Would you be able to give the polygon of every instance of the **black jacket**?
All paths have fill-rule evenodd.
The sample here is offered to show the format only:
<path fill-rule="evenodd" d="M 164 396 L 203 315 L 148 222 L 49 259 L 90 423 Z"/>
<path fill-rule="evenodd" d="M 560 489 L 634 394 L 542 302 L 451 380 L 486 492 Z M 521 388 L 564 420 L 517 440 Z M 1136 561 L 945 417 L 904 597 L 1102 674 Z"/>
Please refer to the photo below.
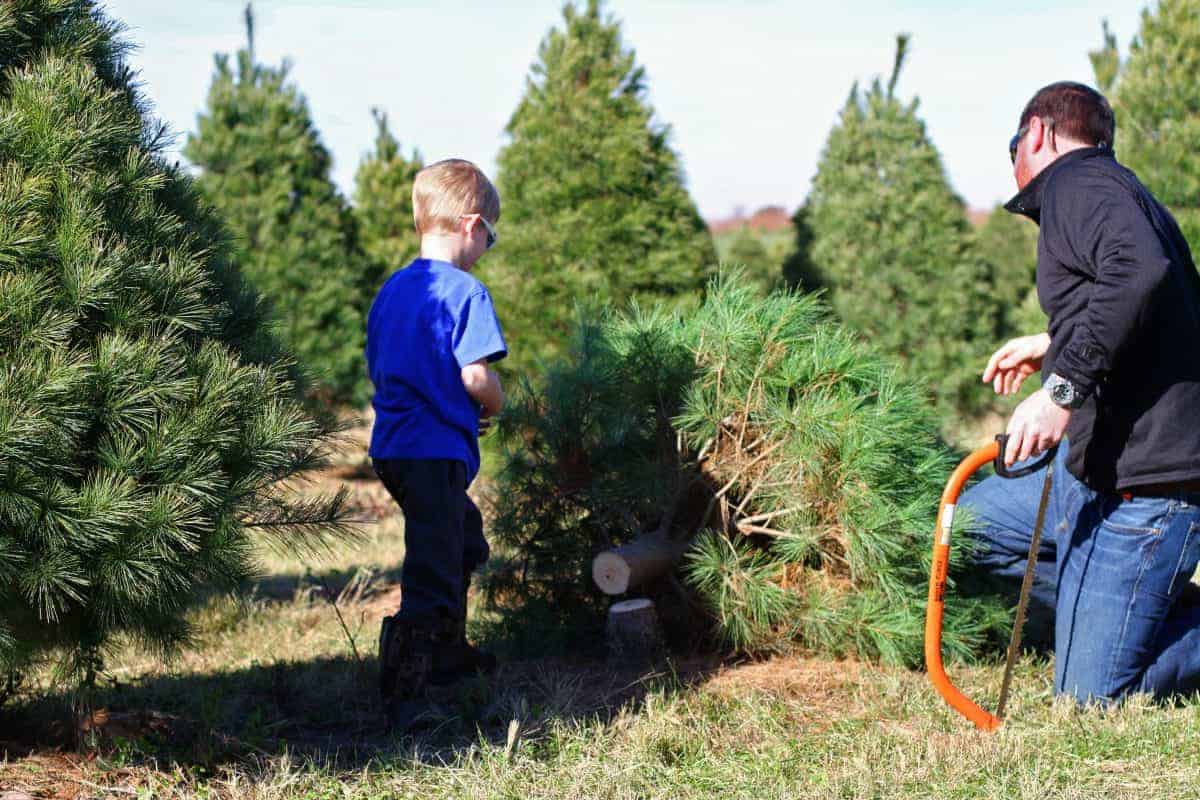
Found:
<path fill-rule="evenodd" d="M 1200 478 L 1200 281 L 1187 244 L 1173 217 L 1108 149 L 1090 148 L 1067 153 L 1044 170 L 1005 206 L 1009 211 L 1026 215 L 1039 224 L 1037 284 L 1040 303 L 1049 318 L 1050 348 L 1043 365 L 1042 376 L 1055 372 L 1071 381 L 1088 396 L 1083 407 L 1073 412 L 1066 434 L 1070 441 L 1068 469 L 1091 488 L 1105 491 Z"/>

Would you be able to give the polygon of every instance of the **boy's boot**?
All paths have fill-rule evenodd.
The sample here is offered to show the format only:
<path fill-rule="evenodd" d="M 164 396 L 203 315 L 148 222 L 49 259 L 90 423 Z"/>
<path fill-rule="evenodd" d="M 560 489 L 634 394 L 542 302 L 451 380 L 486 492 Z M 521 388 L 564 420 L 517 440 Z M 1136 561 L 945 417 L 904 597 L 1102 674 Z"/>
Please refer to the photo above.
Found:
<path fill-rule="evenodd" d="M 429 681 L 433 685 L 444 686 L 475 674 L 485 674 L 493 672 L 497 665 L 497 659 L 491 654 L 476 648 L 467 641 L 466 632 L 467 602 L 470 577 L 465 575 L 459 613 L 453 621 L 454 627 L 450 643 L 435 650 L 433 662 L 433 668 Z"/>
<path fill-rule="evenodd" d="M 380 638 L 380 691 L 389 730 L 403 731 L 414 727 L 430 709 L 424 693 L 431 680 L 437 652 L 453 644 L 456 631 L 456 621 L 439 615 L 429 615 L 423 617 L 408 619 L 385 617 L 382 624 Z"/>

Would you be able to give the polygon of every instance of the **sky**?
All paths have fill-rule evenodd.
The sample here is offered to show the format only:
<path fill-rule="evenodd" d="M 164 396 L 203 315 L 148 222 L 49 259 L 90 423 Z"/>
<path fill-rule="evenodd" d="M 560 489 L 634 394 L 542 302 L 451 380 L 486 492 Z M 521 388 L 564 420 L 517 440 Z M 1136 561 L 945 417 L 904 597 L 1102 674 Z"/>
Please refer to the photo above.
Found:
<path fill-rule="evenodd" d="M 772 204 L 794 209 L 807 194 L 825 140 L 852 85 L 890 72 L 897 33 L 911 34 L 909 59 L 896 90 L 902 98 L 920 97 L 920 113 L 942 155 L 951 183 L 971 208 L 990 208 L 1015 191 L 1006 148 L 1021 108 L 1038 87 L 1060 79 L 1094 83 L 1087 52 L 1101 44 L 1101 21 L 1107 18 L 1125 53 L 1138 27 L 1144 0 L 855 0 L 838 4 L 823 0 L 609 0 L 607 10 L 622 22 L 624 38 L 648 73 L 649 99 L 661 123 L 669 124 L 693 196 L 706 219 Z M 255 4 L 257 57 L 266 63 L 292 62 L 292 78 L 307 97 L 317 127 L 334 158 L 334 180 L 350 196 L 355 168 L 375 138 L 370 107 L 384 108 L 404 149 L 417 148 L 427 162 L 451 156 L 469 158 L 493 175 L 506 124 L 520 98 L 540 40 L 562 18 L 560 0 L 413 2 L 406 0 L 259 0 Z M 108 12 L 126 24 L 146 94 L 176 135 L 176 157 L 204 104 L 217 52 L 235 52 L 245 44 L 242 0 L 106 0 Z"/>

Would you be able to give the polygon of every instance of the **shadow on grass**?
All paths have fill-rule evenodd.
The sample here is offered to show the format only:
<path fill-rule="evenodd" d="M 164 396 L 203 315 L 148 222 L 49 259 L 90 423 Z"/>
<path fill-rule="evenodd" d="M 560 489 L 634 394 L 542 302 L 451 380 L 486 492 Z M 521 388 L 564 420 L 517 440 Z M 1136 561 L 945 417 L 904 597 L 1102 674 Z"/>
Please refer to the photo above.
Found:
<path fill-rule="evenodd" d="M 360 663 L 349 657 L 269 663 L 214 673 L 154 675 L 131 682 L 102 681 L 93 698 L 95 724 L 82 734 L 68 726 L 70 697 L 61 694 L 42 697 L 0 709 L 0 758 L 17 758 L 49 749 L 68 749 L 80 742 L 99 757 L 118 766 L 149 765 L 208 770 L 257 758 L 287 754 L 336 769 L 361 768 L 399 758 L 444 765 L 483 742 L 504 746 L 514 719 L 524 740 L 538 739 L 558 723 L 608 722 L 623 711 L 636 713 L 650 693 L 676 694 L 702 682 L 719 666 L 714 659 L 696 659 L 652 673 L 613 672 L 602 662 L 562 657 L 504 663 L 494 675 L 471 679 L 433 695 L 437 710 L 419 732 L 397 737 L 385 733 L 375 685 L 378 664 L 373 656 Z"/>

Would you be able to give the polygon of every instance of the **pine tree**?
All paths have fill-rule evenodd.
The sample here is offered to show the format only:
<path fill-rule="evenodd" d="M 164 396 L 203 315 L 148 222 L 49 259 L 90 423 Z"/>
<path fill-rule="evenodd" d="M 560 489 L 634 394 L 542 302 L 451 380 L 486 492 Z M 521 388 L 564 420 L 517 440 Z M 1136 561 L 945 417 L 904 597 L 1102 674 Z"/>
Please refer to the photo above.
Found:
<path fill-rule="evenodd" d="M 481 263 L 481 276 L 493 291 L 516 361 L 556 351 L 566 342 L 574 303 L 666 298 L 694 302 L 716 260 L 711 238 L 686 189 L 678 157 L 669 146 L 669 128 L 658 123 L 646 98 L 646 74 L 622 39 L 620 23 L 602 13 L 600 0 L 588 0 L 585 6 L 565 5 L 562 26 L 551 30 L 541 44 L 522 99 L 506 128 L 510 140 L 499 155 L 498 183 L 504 210 L 500 247 Z"/>
<path fill-rule="evenodd" d="M 930 543 L 940 492 L 954 460 L 937 435 L 937 420 L 915 386 L 898 377 L 897 367 L 833 322 L 816 296 L 778 292 L 766 297 L 733 274 L 711 286 L 700 309 L 681 318 L 660 307 L 583 316 L 566 357 L 552 364 L 541 387 L 517 390 L 498 430 L 507 455 L 496 489 L 494 535 L 503 546 L 488 579 L 489 595 L 518 621 L 541 611 L 577 628 L 597 625 L 604 600 L 590 584 L 588 564 L 599 551 L 649 535 L 664 536 L 687 549 L 678 570 L 688 591 L 683 599 L 669 580 L 636 589 L 656 597 L 674 635 L 697 627 L 696 608 L 705 608 L 714 631 L 737 650 L 753 654 L 794 647 L 914 666 L 921 658 Z M 947 648 L 962 658 L 979 654 L 1002 633 L 1007 617 L 994 598 L 955 599 L 945 638 Z"/>
<path fill-rule="evenodd" d="M 1000 339 L 1046 331 L 1047 321 L 1036 300 L 1036 275 L 1038 228 L 1033 223 L 998 206 L 989 215 L 985 222 L 975 232 L 976 251 L 981 253 L 991 268 L 994 288 L 993 298 L 1000 307 L 1002 318 Z"/>
<path fill-rule="evenodd" d="M 254 571 L 254 537 L 268 536 L 287 549 L 301 545 L 339 519 L 338 501 L 297 502 L 278 482 L 321 462 L 327 427 L 305 411 L 266 319 L 264 304 L 239 273 L 224 226 L 199 197 L 186 173 L 164 161 L 165 129 L 147 114 L 117 25 L 91 0 L 13 0 L 0 5 L 0 247 L 0 667 L 15 671 L 35 655 L 59 650 L 72 674 L 90 682 L 113 639 L 128 636 L 165 652 L 189 641 L 183 612 L 202 585 L 234 589 Z"/>
<path fill-rule="evenodd" d="M 1117 122 L 1116 151 L 1119 157 L 1174 214 L 1192 248 L 1200 247 L 1200 86 L 1195 79 L 1200 69 L 1200 0 L 1161 0 L 1155 10 L 1144 9 L 1140 29 L 1123 64 L 1118 57 L 1115 39 L 1105 26 L 1105 47 L 1092 54 L 1099 85 L 1111 87 L 1111 99 Z"/>
<path fill-rule="evenodd" d="M 303 367 L 312 373 L 323 394 L 335 401 L 364 401 L 368 385 L 362 355 L 365 338 L 364 319 L 377 279 L 361 251 L 352 210 L 330 179 L 331 158 L 315 130 L 305 97 L 288 79 L 288 64 L 273 68 L 255 62 L 252 11 L 246 7 L 248 45 L 236 55 L 236 70 L 226 55 L 218 55 L 205 111 L 199 116 L 197 131 L 188 138 L 183 154 L 201 170 L 197 182 L 205 197 L 225 216 L 237 240 L 238 259 L 252 282 L 271 301 L 283 341 L 296 353 Z"/>
<path fill-rule="evenodd" d="M 381 109 L 372 109 L 377 128 L 375 148 L 359 165 L 355 178 L 355 215 L 358 221 L 362 247 L 372 265 L 374 283 L 379 284 L 391 272 L 404 266 L 416 256 L 419 250 L 419 239 L 413 225 L 412 191 L 416 175 L 423 166 L 419 153 L 414 152 L 411 158 L 406 158 L 401 152 L 399 143 L 388 127 L 387 115 Z"/>
<path fill-rule="evenodd" d="M 899 38 L 893 74 L 886 86 L 877 79 L 865 93 L 855 85 L 826 143 L 805 212 L 813 235 L 808 257 L 829 288 L 832 307 L 839 317 L 884 351 L 901 359 L 908 376 L 928 382 L 941 407 L 952 412 L 976 411 L 991 400 L 979 387 L 978 374 L 999 333 L 1001 305 L 991 296 L 993 288 L 988 264 L 973 247 L 964 205 L 949 186 L 941 159 L 917 113 L 919 101 L 903 102 L 894 93 L 907 50 L 907 37 Z"/>
<path fill-rule="evenodd" d="M 737 268 L 744 279 L 761 290 L 764 295 L 778 287 L 783 283 L 782 259 L 774 259 L 764 243 L 761 234 L 757 234 L 746 225 L 716 242 L 721 263 Z"/>

